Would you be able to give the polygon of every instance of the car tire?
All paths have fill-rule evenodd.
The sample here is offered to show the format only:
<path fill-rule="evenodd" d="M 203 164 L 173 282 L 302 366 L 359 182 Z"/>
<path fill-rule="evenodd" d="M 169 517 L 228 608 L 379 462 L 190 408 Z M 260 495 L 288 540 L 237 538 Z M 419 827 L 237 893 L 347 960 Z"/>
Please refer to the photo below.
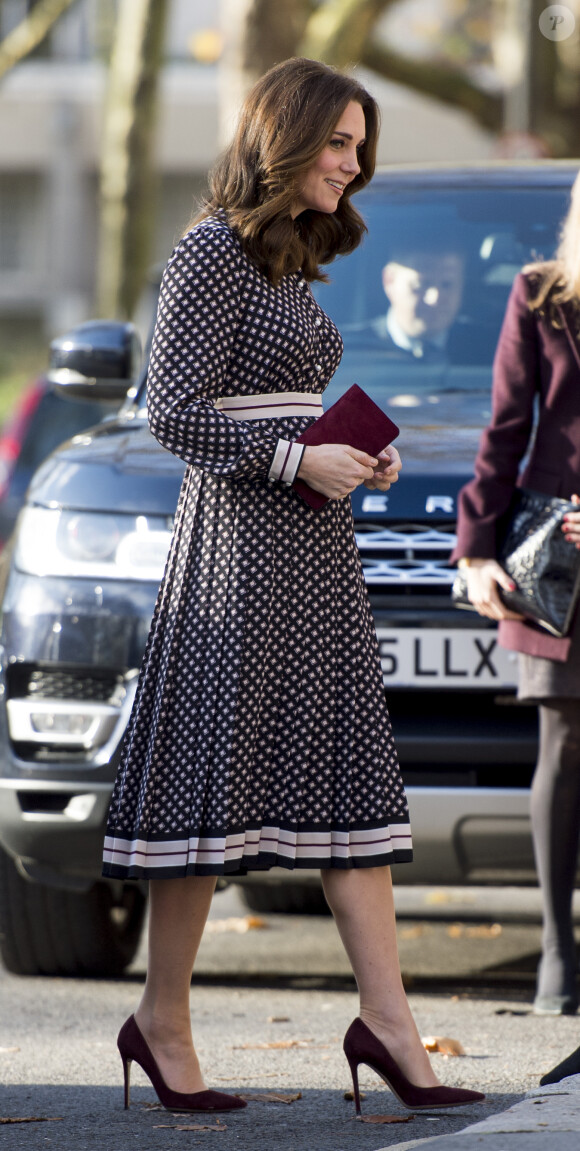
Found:
<path fill-rule="evenodd" d="M 304 884 L 289 882 L 282 883 L 256 883 L 240 885 L 242 896 L 249 909 L 260 912 L 312 915 L 329 915 L 330 911 L 321 887 L 313 884 Z"/>
<path fill-rule="evenodd" d="M 112 885 L 98 881 L 86 893 L 53 888 L 27 879 L 22 875 L 13 859 L 0 849 L 0 954 L 7 971 L 19 975 L 118 977 L 132 961 L 139 945 L 146 907 L 146 897 L 136 883 Z"/>

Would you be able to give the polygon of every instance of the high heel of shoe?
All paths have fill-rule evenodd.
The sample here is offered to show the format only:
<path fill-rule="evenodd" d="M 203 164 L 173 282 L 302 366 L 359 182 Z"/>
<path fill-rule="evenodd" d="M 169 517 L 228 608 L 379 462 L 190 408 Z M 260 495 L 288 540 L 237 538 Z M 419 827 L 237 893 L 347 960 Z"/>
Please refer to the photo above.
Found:
<path fill-rule="evenodd" d="M 356 1113 L 357 1117 L 361 1115 L 361 1109 L 360 1094 L 358 1078 L 358 1069 L 359 1063 L 356 1057 L 349 1054 L 347 1054 L 347 1061 L 348 1061 L 351 1073 L 353 1085 L 353 1091 Z"/>
<path fill-rule="evenodd" d="M 138 1063 L 149 1078 L 162 1106 L 171 1111 L 195 1112 L 200 1111 L 209 1112 L 237 1110 L 247 1106 L 246 1101 L 228 1094 L 207 1089 L 199 1092 L 189 1094 L 175 1091 L 168 1087 L 163 1078 L 153 1055 L 133 1016 L 127 1019 L 118 1035 L 117 1044 L 123 1065 L 125 1110 L 130 1108 L 130 1077 L 132 1061 Z"/>
<path fill-rule="evenodd" d="M 130 1108 L 130 1076 L 132 1061 L 133 1060 L 122 1054 L 121 1056 L 123 1065 L 124 1079 L 124 1109 L 127 1110 Z"/>
<path fill-rule="evenodd" d="M 379 1075 L 403 1105 L 410 1110 L 429 1110 L 466 1105 L 484 1101 L 485 1094 L 467 1089 L 442 1087 L 420 1087 L 410 1082 L 400 1069 L 388 1050 L 359 1017 L 353 1021 L 345 1036 L 343 1047 L 352 1075 L 356 1114 L 361 1115 L 360 1095 L 358 1079 L 358 1067 L 362 1064 L 367 1065 Z"/>

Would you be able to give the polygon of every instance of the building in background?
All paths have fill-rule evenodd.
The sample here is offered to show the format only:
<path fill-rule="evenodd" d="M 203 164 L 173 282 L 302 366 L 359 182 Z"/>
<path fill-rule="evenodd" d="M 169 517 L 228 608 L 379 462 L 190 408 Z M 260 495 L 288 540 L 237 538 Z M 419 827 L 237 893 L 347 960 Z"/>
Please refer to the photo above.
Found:
<path fill-rule="evenodd" d="M 45 337 L 90 316 L 93 304 L 95 256 L 97 242 L 97 181 L 101 120 L 106 79 L 105 50 L 108 23 L 114 14 L 114 0 L 78 0 L 35 56 L 18 65 L 0 84 L 0 339 L 28 338 L 31 333 Z M 217 154 L 219 81 L 217 62 L 211 62 L 211 38 L 200 34 L 217 26 L 219 10 L 216 0 L 172 0 L 157 138 L 157 155 L 160 185 L 154 260 L 165 261 L 204 188 L 206 172 Z M 478 127 L 466 115 L 361 70 L 360 75 L 382 105 L 383 121 L 380 162 L 481 159 L 493 153 L 494 136 Z M 0 35 L 4 35 L 26 15 L 28 0 L 4 0 L 0 8 Z M 192 51 L 200 48 L 209 47 L 207 64 L 195 59 Z"/>

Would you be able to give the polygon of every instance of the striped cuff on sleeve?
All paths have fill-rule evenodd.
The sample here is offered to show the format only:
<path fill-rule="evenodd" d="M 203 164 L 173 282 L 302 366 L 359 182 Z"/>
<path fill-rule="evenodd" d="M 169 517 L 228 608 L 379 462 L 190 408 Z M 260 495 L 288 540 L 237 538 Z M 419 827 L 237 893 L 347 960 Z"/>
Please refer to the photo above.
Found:
<path fill-rule="evenodd" d="M 278 481 L 288 484 L 292 484 L 295 478 L 302 459 L 305 445 L 279 438 L 268 477 L 269 480 Z"/>

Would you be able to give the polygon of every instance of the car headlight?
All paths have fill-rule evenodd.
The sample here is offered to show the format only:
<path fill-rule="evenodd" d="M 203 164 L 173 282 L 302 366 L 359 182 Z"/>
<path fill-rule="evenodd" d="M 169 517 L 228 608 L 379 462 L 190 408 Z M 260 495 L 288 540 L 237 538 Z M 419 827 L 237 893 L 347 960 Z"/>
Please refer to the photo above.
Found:
<path fill-rule="evenodd" d="M 20 571 L 39 576 L 85 576 L 89 578 L 132 579 L 161 582 L 171 539 L 170 523 L 167 517 L 85 512 L 27 506 L 21 514 L 17 529 L 14 562 Z"/>

